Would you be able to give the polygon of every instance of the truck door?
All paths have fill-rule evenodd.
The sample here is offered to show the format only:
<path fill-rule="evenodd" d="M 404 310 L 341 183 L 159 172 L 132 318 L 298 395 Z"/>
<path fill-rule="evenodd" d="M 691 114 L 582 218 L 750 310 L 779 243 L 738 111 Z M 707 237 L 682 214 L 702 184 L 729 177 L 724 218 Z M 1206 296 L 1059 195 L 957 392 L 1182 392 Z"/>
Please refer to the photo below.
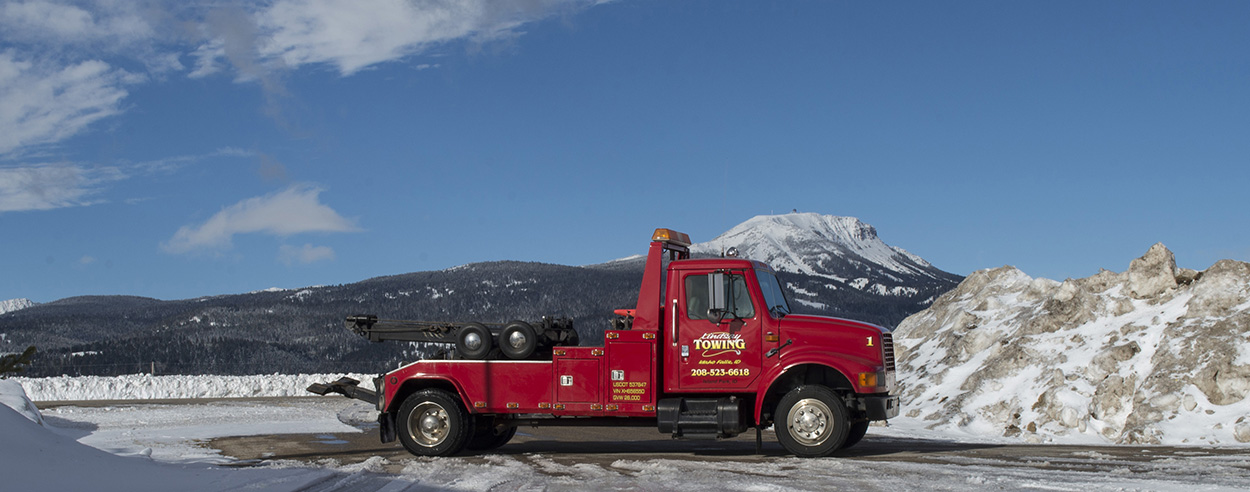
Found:
<path fill-rule="evenodd" d="M 679 332 L 675 355 L 678 385 L 679 390 L 716 390 L 748 388 L 761 372 L 762 351 L 761 313 L 753 299 L 749 286 L 753 278 L 748 270 L 713 271 L 694 271 L 682 274 L 679 288 L 681 293 L 675 298 L 682 308 L 678 316 Z M 710 292 L 716 292 L 718 287 L 728 305 L 721 311 L 709 311 Z M 709 278 L 721 281 L 716 285 L 710 285 Z"/>

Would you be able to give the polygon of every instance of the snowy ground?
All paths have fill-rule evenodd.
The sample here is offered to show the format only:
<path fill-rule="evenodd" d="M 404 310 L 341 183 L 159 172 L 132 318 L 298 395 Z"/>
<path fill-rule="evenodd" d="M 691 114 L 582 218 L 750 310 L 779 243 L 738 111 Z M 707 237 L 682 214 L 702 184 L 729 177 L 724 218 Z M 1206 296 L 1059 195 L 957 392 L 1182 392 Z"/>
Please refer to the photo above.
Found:
<path fill-rule="evenodd" d="M 1125 460 L 1092 450 L 1073 463 L 1048 463 L 1041 459 L 1010 462 L 993 458 L 952 458 L 940 463 L 847 458 L 807 459 L 730 455 L 630 455 L 617 459 L 607 451 L 594 451 L 601 459 L 580 459 L 577 454 L 528 453 L 446 458 L 375 458 L 345 467 L 330 459 L 315 462 L 270 462 L 260 467 L 239 468 L 218 466 L 229 460 L 203 445 L 207 439 L 225 436 L 280 433 L 323 434 L 325 439 L 361 431 L 357 426 L 373 417 L 367 406 L 340 397 L 273 401 L 221 400 L 174 405 L 141 401 L 100 405 L 77 404 L 57 406 L 38 411 L 28 404 L 21 386 L 38 387 L 38 383 L 23 379 L 20 386 L 13 381 L 0 381 L 0 421 L 0 475 L 12 490 L 460 490 L 746 490 L 966 490 L 970 488 L 1071 490 L 1250 490 L 1250 454 L 1183 452 L 1148 460 Z M 872 428 L 869 439 L 886 440 L 917 437 L 1000 443 L 1004 440 L 947 435 L 921 430 L 922 422 L 901 419 L 889 428 Z M 145 379 L 151 398 L 176 398 L 205 385 L 184 380 Z M 111 394 L 128 385 L 104 379 L 80 383 L 82 394 L 61 394 L 68 400 L 88 400 L 91 394 Z M 244 381 L 234 382 L 257 389 L 265 385 Z"/>

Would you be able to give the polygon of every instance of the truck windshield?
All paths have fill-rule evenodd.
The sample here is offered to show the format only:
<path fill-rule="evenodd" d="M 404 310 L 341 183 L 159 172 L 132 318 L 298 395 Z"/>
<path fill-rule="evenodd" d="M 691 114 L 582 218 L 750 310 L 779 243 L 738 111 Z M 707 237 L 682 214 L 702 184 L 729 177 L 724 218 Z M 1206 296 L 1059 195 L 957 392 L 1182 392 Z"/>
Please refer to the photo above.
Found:
<path fill-rule="evenodd" d="M 768 310 L 775 318 L 779 318 L 783 317 L 791 312 L 778 280 L 774 274 L 761 270 L 756 270 L 758 282 L 767 304 Z"/>

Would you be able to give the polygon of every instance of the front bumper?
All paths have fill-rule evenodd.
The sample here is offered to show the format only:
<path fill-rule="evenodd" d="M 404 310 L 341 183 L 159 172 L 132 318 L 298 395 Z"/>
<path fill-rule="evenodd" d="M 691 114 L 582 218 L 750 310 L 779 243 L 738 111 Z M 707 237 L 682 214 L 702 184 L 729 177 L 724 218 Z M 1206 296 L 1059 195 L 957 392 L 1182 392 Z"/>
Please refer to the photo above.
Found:
<path fill-rule="evenodd" d="M 866 396 L 861 398 L 862 405 L 867 419 L 871 421 L 885 420 L 899 416 L 900 410 L 900 398 L 896 395 L 885 395 L 883 396 Z"/>

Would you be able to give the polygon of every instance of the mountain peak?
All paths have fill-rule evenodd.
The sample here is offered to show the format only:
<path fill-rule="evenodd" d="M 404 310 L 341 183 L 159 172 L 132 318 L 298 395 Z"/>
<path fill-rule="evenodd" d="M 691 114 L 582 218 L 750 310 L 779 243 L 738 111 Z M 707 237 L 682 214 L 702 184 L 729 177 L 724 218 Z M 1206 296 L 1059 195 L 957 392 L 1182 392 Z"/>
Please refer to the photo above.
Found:
<path fill-rule="evenodd" d="M 751 218 L 710 241 L 693 245 L 692 250 L 697 254 L 718 256 L 731 247 L 737 248 L 741 257 L 764 262 L 779 271 L 819 278 L 820 282 L 806 282 L 790 286 L 800 303 L 818 309 L 829 306 L 823 299 L 836 299 L 835 291 L 857 291 L 874 295 L 913 299 L 924 306 L 931 301 L 934 294 L 953 287 L 962 277 L 939 270 L 923 259 L 900 248 L 888 245 L 879 238 L 875 228 L 855 217 L 838 216 L 813 213 L 792 213 L 779 215 L 762 215 Z"/>
<path fill-rule="evenodd" d="M 19 298 L 15 299 L 0 301 L 0 314 L 2 314 L 27 308 L 35 305 L 37 303 L 25 298 Z"/>
<path fill-rule="evenodd" d="M 780 215 L 762 215 L 751 218 L 708 242 L 693 245 L 696 252 L 718 255 L 728 247 L 737 247 L 744 257 L 768 262 L 780 270 L 816 275 L 821 268 L 806 264 L 812 261 L 804 257 L 826 253 L 864 263 L 879 265 L 885 269 L 911 275 L 933 276 L 928 273 L 933 267 L 927 261 L 900 248 L 890 246 L 880 240 L 874 227 L 855 217 L 825 215 L 814 213 L 793 213 Z"/>
<path fill-rule="evenodd" d="M 827 215 L 815 213 L 796 213 L 773 215 L 758 215 L 736 226 L 721 236 L 727 236 L 738 230 L 765 227 L 778 227 L 786 229 L 790 232 L 803 231 L 816 236 L 824 236 L 828 237 L 830 232 L 834 233 L 832 238 L 840 237 L 860 241 L 869 241 L 877 238 L 877 233 L 875 228 L 855 217 Z"/>

